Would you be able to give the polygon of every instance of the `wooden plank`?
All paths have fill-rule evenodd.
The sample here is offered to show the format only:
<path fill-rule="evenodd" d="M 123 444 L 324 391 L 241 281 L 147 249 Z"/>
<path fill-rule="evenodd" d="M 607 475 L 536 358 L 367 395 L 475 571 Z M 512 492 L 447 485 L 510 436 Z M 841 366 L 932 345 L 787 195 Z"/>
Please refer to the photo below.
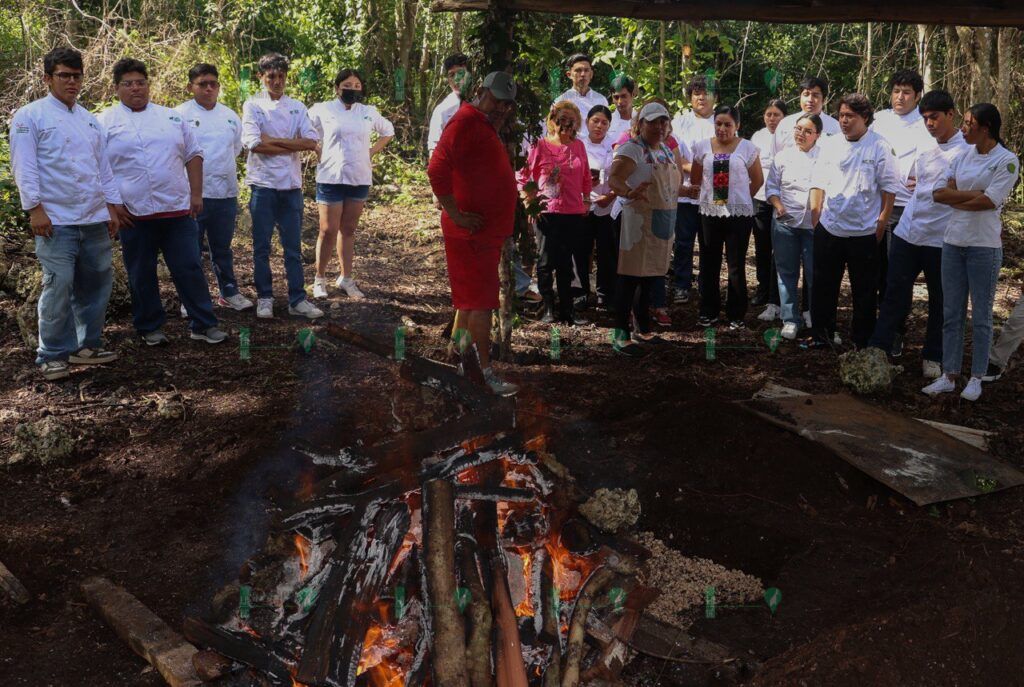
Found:
<path fill-rule="evenodd" d="M 192 658 L 198 651 L 126 590 L 101 577 L 95 577 L 85 580 L 80 586 L 87 600 L 130 648 L 154 667 L 171 687 L 196 687 L 202 684 L 193 666 Z"/>
<path fill-rule="evenodd" d="M 720 0 L 716 2 L 704 2 L 700 0 L 581 0 L 571 3 L 543 0 L 433 0 L 431 7 L 434 12 L 455 11 L 485 11 L 499 7 L 511 10 L 568 14 L 628 17 L 637 19 L 702 21 L 713 20 L 746 20 L 774 23 L 867 22 L 884 22 L 989 26 L 1024 26 L 1024 3 L 1016 1 L 980 0 L 957 2 L 953 0 L 904 0 L 900 2 L 885 0 L 861 0 L 857 2 L 837 3 L 830 0 L 780 0 L 776 2 L 763 2 L 759 0 Z"/>
<path fill-rule="evenodd" d="M 25 586 L 10 571 L 1 561 L 0 564 L 0 589 L 4 590 L 17 604 L 26 604 L 32 599 L 31 595 Z"/>

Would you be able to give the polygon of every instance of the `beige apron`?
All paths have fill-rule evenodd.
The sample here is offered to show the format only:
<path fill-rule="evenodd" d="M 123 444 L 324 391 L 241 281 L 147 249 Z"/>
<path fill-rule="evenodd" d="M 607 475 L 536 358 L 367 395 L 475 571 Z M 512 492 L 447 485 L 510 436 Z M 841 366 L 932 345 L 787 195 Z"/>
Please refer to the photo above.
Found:
<path fill-rule="evenodd" d="M 634 200 L 622 207 L 618 268 L 618 274 L 640 277 L 664 276 L 668 269 L 674 237 L 675 217 L 680 179 L 680 172 L 674 162 L 661 163 L 656 161 L 645 144 L 639 141 L 644 146 L 647 164 L 651 165 L 653 170 L 645 199 Z"/>

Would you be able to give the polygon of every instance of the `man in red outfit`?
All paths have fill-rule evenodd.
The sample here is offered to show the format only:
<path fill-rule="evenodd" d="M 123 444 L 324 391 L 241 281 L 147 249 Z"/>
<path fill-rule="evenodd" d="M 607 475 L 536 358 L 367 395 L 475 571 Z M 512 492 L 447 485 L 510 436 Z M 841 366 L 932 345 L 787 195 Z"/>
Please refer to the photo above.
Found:
<path fill-rule="evenodd" d="M 505 147 L 497 134 L 514 108 L 516 85 L 508 72 L 493 72 L 487 75 L 472 101 L 464 103 L 448 123 L 431 158 L 428 171 L 432 189 L 442 208 L 441 220 L 453 305 L 456 310 L 454 331 L 467 330 L 478 351 L 485 378 L 490 388 L 498 395 L 512 395 L 518 390 L 517 386 L 500 380 L 490 366 L 490 337 L 492 310 L 499 308 L 499 286 L 498 269 L 503 242 L 512 234 L 518 195 L 514 173 Z"/>

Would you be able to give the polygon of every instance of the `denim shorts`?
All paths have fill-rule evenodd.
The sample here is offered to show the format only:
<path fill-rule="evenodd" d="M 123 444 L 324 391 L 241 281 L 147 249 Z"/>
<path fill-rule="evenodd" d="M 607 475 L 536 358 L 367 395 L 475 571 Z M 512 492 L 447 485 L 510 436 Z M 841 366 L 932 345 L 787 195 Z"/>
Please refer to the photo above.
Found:
<path fill-rule="evenodd" d="M 363 201 L 367 200 L 369 193 L 369 185 L 358 185 L 338 184 L 316 183 L 316 203 L 328 205 L 343 203 L 348 200 L 357 201 Z"/>

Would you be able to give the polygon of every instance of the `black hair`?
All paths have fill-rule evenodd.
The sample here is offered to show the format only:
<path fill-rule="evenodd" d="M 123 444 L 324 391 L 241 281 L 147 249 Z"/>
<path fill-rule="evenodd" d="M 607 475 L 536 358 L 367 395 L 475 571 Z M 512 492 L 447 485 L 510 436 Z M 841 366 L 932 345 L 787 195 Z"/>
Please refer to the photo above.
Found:
<path fill-rule="evenodd" d="M 717 96 L 717 88 L 714 84 L 710 83 L 704 75 L 695 75 L 689 81 L 686 88 L 686 96 L 691 98 L 694 92 L 701 91 L 713 96 Z"/>
<path fill-rule="evenodd" d="M 997 107 L 990 103 L 980 103 L 973 106 L 968 110 L 978 125 L 987 129 L 991 137 L 999 144 L 1003 144 L 1001 137 L 1001 126 L 1002 122 L 1001 115 Z"/>
<path fill-rule="evenodd" d="M 359 80 L 364 98 L 367 93 L 366 81 L 358 70 L 350 68 L 342 68 L 337 74 L 334 80 L 335 89 L 345 80 L 353 76 Z"/>
<path fill-rule="evenodd" d="M 891 92 L 894 87 L 898 85 L 907 85 L 911 87 L 916 95 L 923 92 L 924 88 L 924 82 L 922 77 L 917 71 L 909 69 L 904 69 L 896 72 L 889 80 L 887 88 Z"/>
<path fill-rule="evenodd" d="M 457 66 L 462 67 L 466 67 L 468 64 L 468 57 L 464 54 L 460 53 L 456 53 L 448 56 L 443 62 L 443 70 L 446 75 L 448 71 Z"/>
<path fill-rule="evenodd" d="M 257 70 L 259 74 L 265 74 L 271 71 L 279 71 L 288 72 L 290 67 L 290 62 L 287 57 L 279 53 L 272 52 L 264 55 L 260 58 L 257 64 Z"/>
<path fill-rule="evenodd" d="M 811 90 L 818 87 L 821 91 L 823 96 L 827 98 L 829 91 L 829 86 L 827 80 L 814 76 L 807 76 L 802 79 L 799 84 L 799 88 L 801 92 L 805 90 Z"/>
<path fill-rule="evenodd" d="M 769 109 L 773 107 L 778 109 L 782 112 L 783 116 L 788 115 L 788 107 L 784 100 L 780 99 L 773 99 L 768 102 L 765 108 L 765 110 Z"/>
<path fill-rule="evenodd" d="M 612 79 L 611 84 L 613 91 L 617 91 L 625 89 L 632 93 L 636 93 L 636 83 L 632 78 L 623 74 L 621 74 Z"/>
<path fill-rule="evenodd" d="M 49 76 L 53 76 L 56 69 L 57 65 L 63 65 L 69 68 L 84 71 L 83 60 L 82 56 L 80 52 L 69 47 L 57 47 L 47 53 L 43 58 L 43 65 L 44 73 Z"/>
<path fill-rule="evenodd" d="M 606 105 L 597 104 L 589 110 L 586 116 L 586 121 L 596 114 L 603 114 L 611 123 L 612 119 L 612 114 L 610 109 Z"/>
<path fill-rule="evenodd" d="M 858 93 L 850 93 L 843 96 L 838 103 L 839 107 L 845 105 L 855 113 L 865 119 L 866 125 L 870 126 L 874 120 L 874 109 L 869 100 L 864 94 Z"/>
<path fill-rule="evenodd" d="M 805 113 L 797 119 L 797 124 L 805 119 L 810 121 L 815 127 L 818 134 L 820 135 L 823 130 L 823 122 L 820 116 L 816 114 Z"/>
<path fill-rule="evenodd" d="M 714 110 L 714 118 L 720 115 L 726 115 L 732 118 L 738 129 L 740 123 L 740 114 L 738 109 L 729 105 L 718 105 Z"/>
<path fill-rule="evenodd" d="M 570 56 L 566 61 L 566 70 L 571 71 L 572 67 L 578 62 L 584 61 L 588 63 L 589 66 L 593 67 L 593 59 L 589 54 L 583 53 L 577 53 Z"/>
<path fill-rule="evenodd" d="M 210 75 L 219 78 L 219 73 L 217 69 L 214 65 L 207 63 L 198 63 L 191 68 L 188 73 L 188 78 L 189 84 L 200 77 L 206 75 Z"/>
<path fill-rule="evenodd" d="M 941 112 L 946 113 L 951 111 L 955 111 L 956 107 L 953 97 L 947 92 L 943 90 L 931 90 L 922 97 L 918 108 L 919 112 L 923 114 L 927 112 Z"/>
<path fill-rule="evenodd" d="M 148 79 L 148 72 L 144 63 L 136 59 L 127 57 L 119 60 L 112 67 L 113 80 L 114 86 L 118 85 L 125 74 L 133 72 L 138 72 Z"/>

